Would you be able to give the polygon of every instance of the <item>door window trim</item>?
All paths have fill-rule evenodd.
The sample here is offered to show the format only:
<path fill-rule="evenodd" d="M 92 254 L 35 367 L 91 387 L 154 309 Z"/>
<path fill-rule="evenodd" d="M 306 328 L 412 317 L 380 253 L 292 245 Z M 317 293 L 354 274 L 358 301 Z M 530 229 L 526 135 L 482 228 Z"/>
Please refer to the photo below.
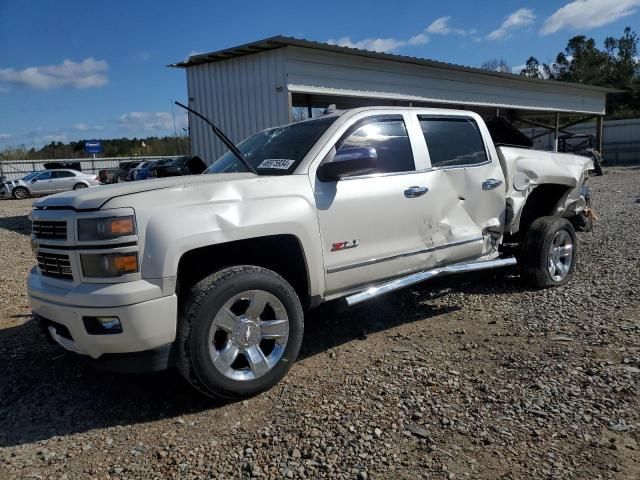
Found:
<path fill-rule="evenodd" d="M 471 168 L 485 166 L 493 162 L 490 152 L 482 134 L 480 127 L 475 118 L 467 115 L 452 115 L 430 114 L 422 114 L 418 113 L 416 117 L 419 125 L 422 119 L 435 120 L 456 120 L 463 119 L 471 121 L 476 127 L 480 137 L 487 159 L 486 161 L 479 163 L 461 165 L 443 166 L 433 166 L 431 159 L 431 155 L 429 151 L 429 145 L 423 131 L 421 125 L 420 127 L 422 139 L 425 143 L 427 150 L 429 153 L 429 161 L 430 167 L 424 171 L 432 171 L 465 168 Z"/>
<path fill-rule="evenodd" d="M 415 169 L 396 172 L 383 172 L 359 175 L 355 175 L 341 178 L 338 181 L 381 177 L 412 174 L 420 172 L 416 168 L 416 163 L 415 156 L 411 142 L 411 136 L 407 122 L 402 113 L 393 114 L 389 113 L 387 114 L 380 114 L 368 116 L 357 120 L 351 125 L 347 129 L 338 139 L 333 145 L 336 153 L 344 141 L 354 132 L 361 127 L 368 124 L 381 121 L 400 121 L 403 123 L 409 144 L 409 149 L 414 167 Z M 318 167 L 324 163 L 324 159 L 318 166 Z"/>

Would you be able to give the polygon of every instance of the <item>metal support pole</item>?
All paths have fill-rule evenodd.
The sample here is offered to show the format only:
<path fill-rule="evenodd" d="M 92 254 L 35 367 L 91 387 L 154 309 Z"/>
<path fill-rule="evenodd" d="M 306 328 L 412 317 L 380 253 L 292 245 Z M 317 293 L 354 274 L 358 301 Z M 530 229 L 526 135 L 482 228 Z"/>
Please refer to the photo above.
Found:
<path fill-rule="evenodd" d="M 313 113 L 312 109 L 311 96 L 309 95 L 306 96 L 307 104 L 307 108 L 308 118 L 311 119 L 313 115 L 311 114 Z"/>
<path fill-rule="evenodd" d="M 603 121 L 604 117 L 602 115 L 598 115 L 596 123 L 596 150 L 603 156 Z"/>
<path fill-rule="evenodd" d="M 556 113 L 555 120 L 554 142 L 554 152 L 558 152 L 558 144 L 560 125 L 560 113 Z"/>

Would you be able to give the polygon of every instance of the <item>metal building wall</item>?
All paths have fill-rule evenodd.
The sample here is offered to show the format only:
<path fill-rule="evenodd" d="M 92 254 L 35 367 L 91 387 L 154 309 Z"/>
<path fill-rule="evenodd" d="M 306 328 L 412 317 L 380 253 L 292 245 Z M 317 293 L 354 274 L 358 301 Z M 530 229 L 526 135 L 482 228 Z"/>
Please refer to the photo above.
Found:
<path fill-rule="evenodd" d="M 490 106 L 524 110 L 579 112 L 597 114 L 605 114 L 605 93 L 571 86 L 557 82 L 544 83 L 523 81 L 517 77 L 512 79 L 456 70 L 327 51 L 289 45 L 286 49 L 286 59 L 288 78 L 288 87 L 291 92 L 315 95 L 337 95 L 345 97 L 360 98 L 365 102 L 367 98 L 388 99 L 422 102 L 461 104 L 472 106 Z"/>
<path fill-rule="evenodd" d="M 633 119 L 613 120 L 606 120 L 604 123 L 603 142 L 603 157 L 606 165 L 636 165 L 640 164 L 640 118 Z M 576 125 L 568 128 L 568 131 L 579 134 L 588 134 L 595 135 L 596 131 L 596 127 L 594 122 L 590 122 Z M 534 140 L 534 148 L 545 150 L 551 150 L 553 147 L 553 134 L 548 134 Z M 522 131 L 530 137 L 543 132 L 543 129 L 533 128 L 527 128 Z"/>
<path fill-rule="evenodd" d="M 289 96 L 286 85 L 286 74 L 283 48 L 268 51 L 211 63 L 197 65 L 187 68 L 187 86 L 190 106 L 214 121 L 227 135 L 231 140 L 237 143 L 253 133 L 272 126 L 288 123 L 290 114 Z M 209 164 L 225 152 L 226 148 L 213 134 L 208 126 L 200 120 L 190 115 L 191 141 L 192 153 L 199 156 Z"/>

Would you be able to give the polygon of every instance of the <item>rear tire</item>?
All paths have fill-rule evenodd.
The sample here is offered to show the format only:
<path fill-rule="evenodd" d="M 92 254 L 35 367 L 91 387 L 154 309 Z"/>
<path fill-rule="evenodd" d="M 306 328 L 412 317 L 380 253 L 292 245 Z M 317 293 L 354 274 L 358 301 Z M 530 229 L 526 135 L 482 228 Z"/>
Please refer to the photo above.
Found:
<path fill-rule="evenodd" d="M 24 187 L 19 186 L 15 188 L 14 187 L 12 194 L 14 198 L 19 200 L 28 198 L 30 195 L 28 189 Z"/>
<path fill-rule="evenodd" d="M 74 185 L 73 190 L 77 190 L 87 188 L 88 186 L 86 184 L 82 183 L 76 183 L 78 184 Z"/>
<path fill-rule="evenodd" d="M 577 256 L 577 246 L 575 230 L 569 221 L 563 218 L 547 216 L 534 220 L 526 234 L 520 253 L 520 261 L 523 271 L 523 275 L 532 285 L 541 288 L 564 285 L 571 279 L 575 267 Z"/>
<path fill-rule="evenodd" d="M 300 301 L 293 287 L 275 272 L 257 266 L 235 266 L 218 271 L 196 284 L 189 292 L 181 308 L 181 320 L 177 341 L 177 368 L 188 383 L 209 397 L 228 400 L 236 400 L 252 396 L 273 387 L 284 377 L 298 356 L 303 336 L 303 313 Z"/>

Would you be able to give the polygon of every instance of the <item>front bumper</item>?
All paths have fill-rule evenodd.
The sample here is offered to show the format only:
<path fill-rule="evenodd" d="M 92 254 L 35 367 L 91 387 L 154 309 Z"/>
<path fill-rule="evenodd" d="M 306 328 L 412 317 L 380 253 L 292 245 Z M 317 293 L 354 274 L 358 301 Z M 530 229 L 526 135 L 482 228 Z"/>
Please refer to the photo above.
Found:
<path fill-rule="evenodd" d="M 82 284 L 74 288 L 64 289 L 42 282 L 42 277 L 35 268 L 30 274 L 28 280 L 28 295 L 34 315 L 43 319 L 51 337 L 68 350 L 98 359 L 104 355 L 108 358 L 116 354 L 129 354 L 164 348 L 175 340 L 177 320 L 177 296 L 173 294 L 162 296 L 157 296 L 160 290 L 156 284 L 143 280 L 118 284 L 116 292 L 113 285 L 95 284 Z M 104 317 L 118 317 L 122 326 L 122 333 L 92 335 L 87 332 L 82 317 Z M 59 331 L 65 329 L 69 332 Z"/>

